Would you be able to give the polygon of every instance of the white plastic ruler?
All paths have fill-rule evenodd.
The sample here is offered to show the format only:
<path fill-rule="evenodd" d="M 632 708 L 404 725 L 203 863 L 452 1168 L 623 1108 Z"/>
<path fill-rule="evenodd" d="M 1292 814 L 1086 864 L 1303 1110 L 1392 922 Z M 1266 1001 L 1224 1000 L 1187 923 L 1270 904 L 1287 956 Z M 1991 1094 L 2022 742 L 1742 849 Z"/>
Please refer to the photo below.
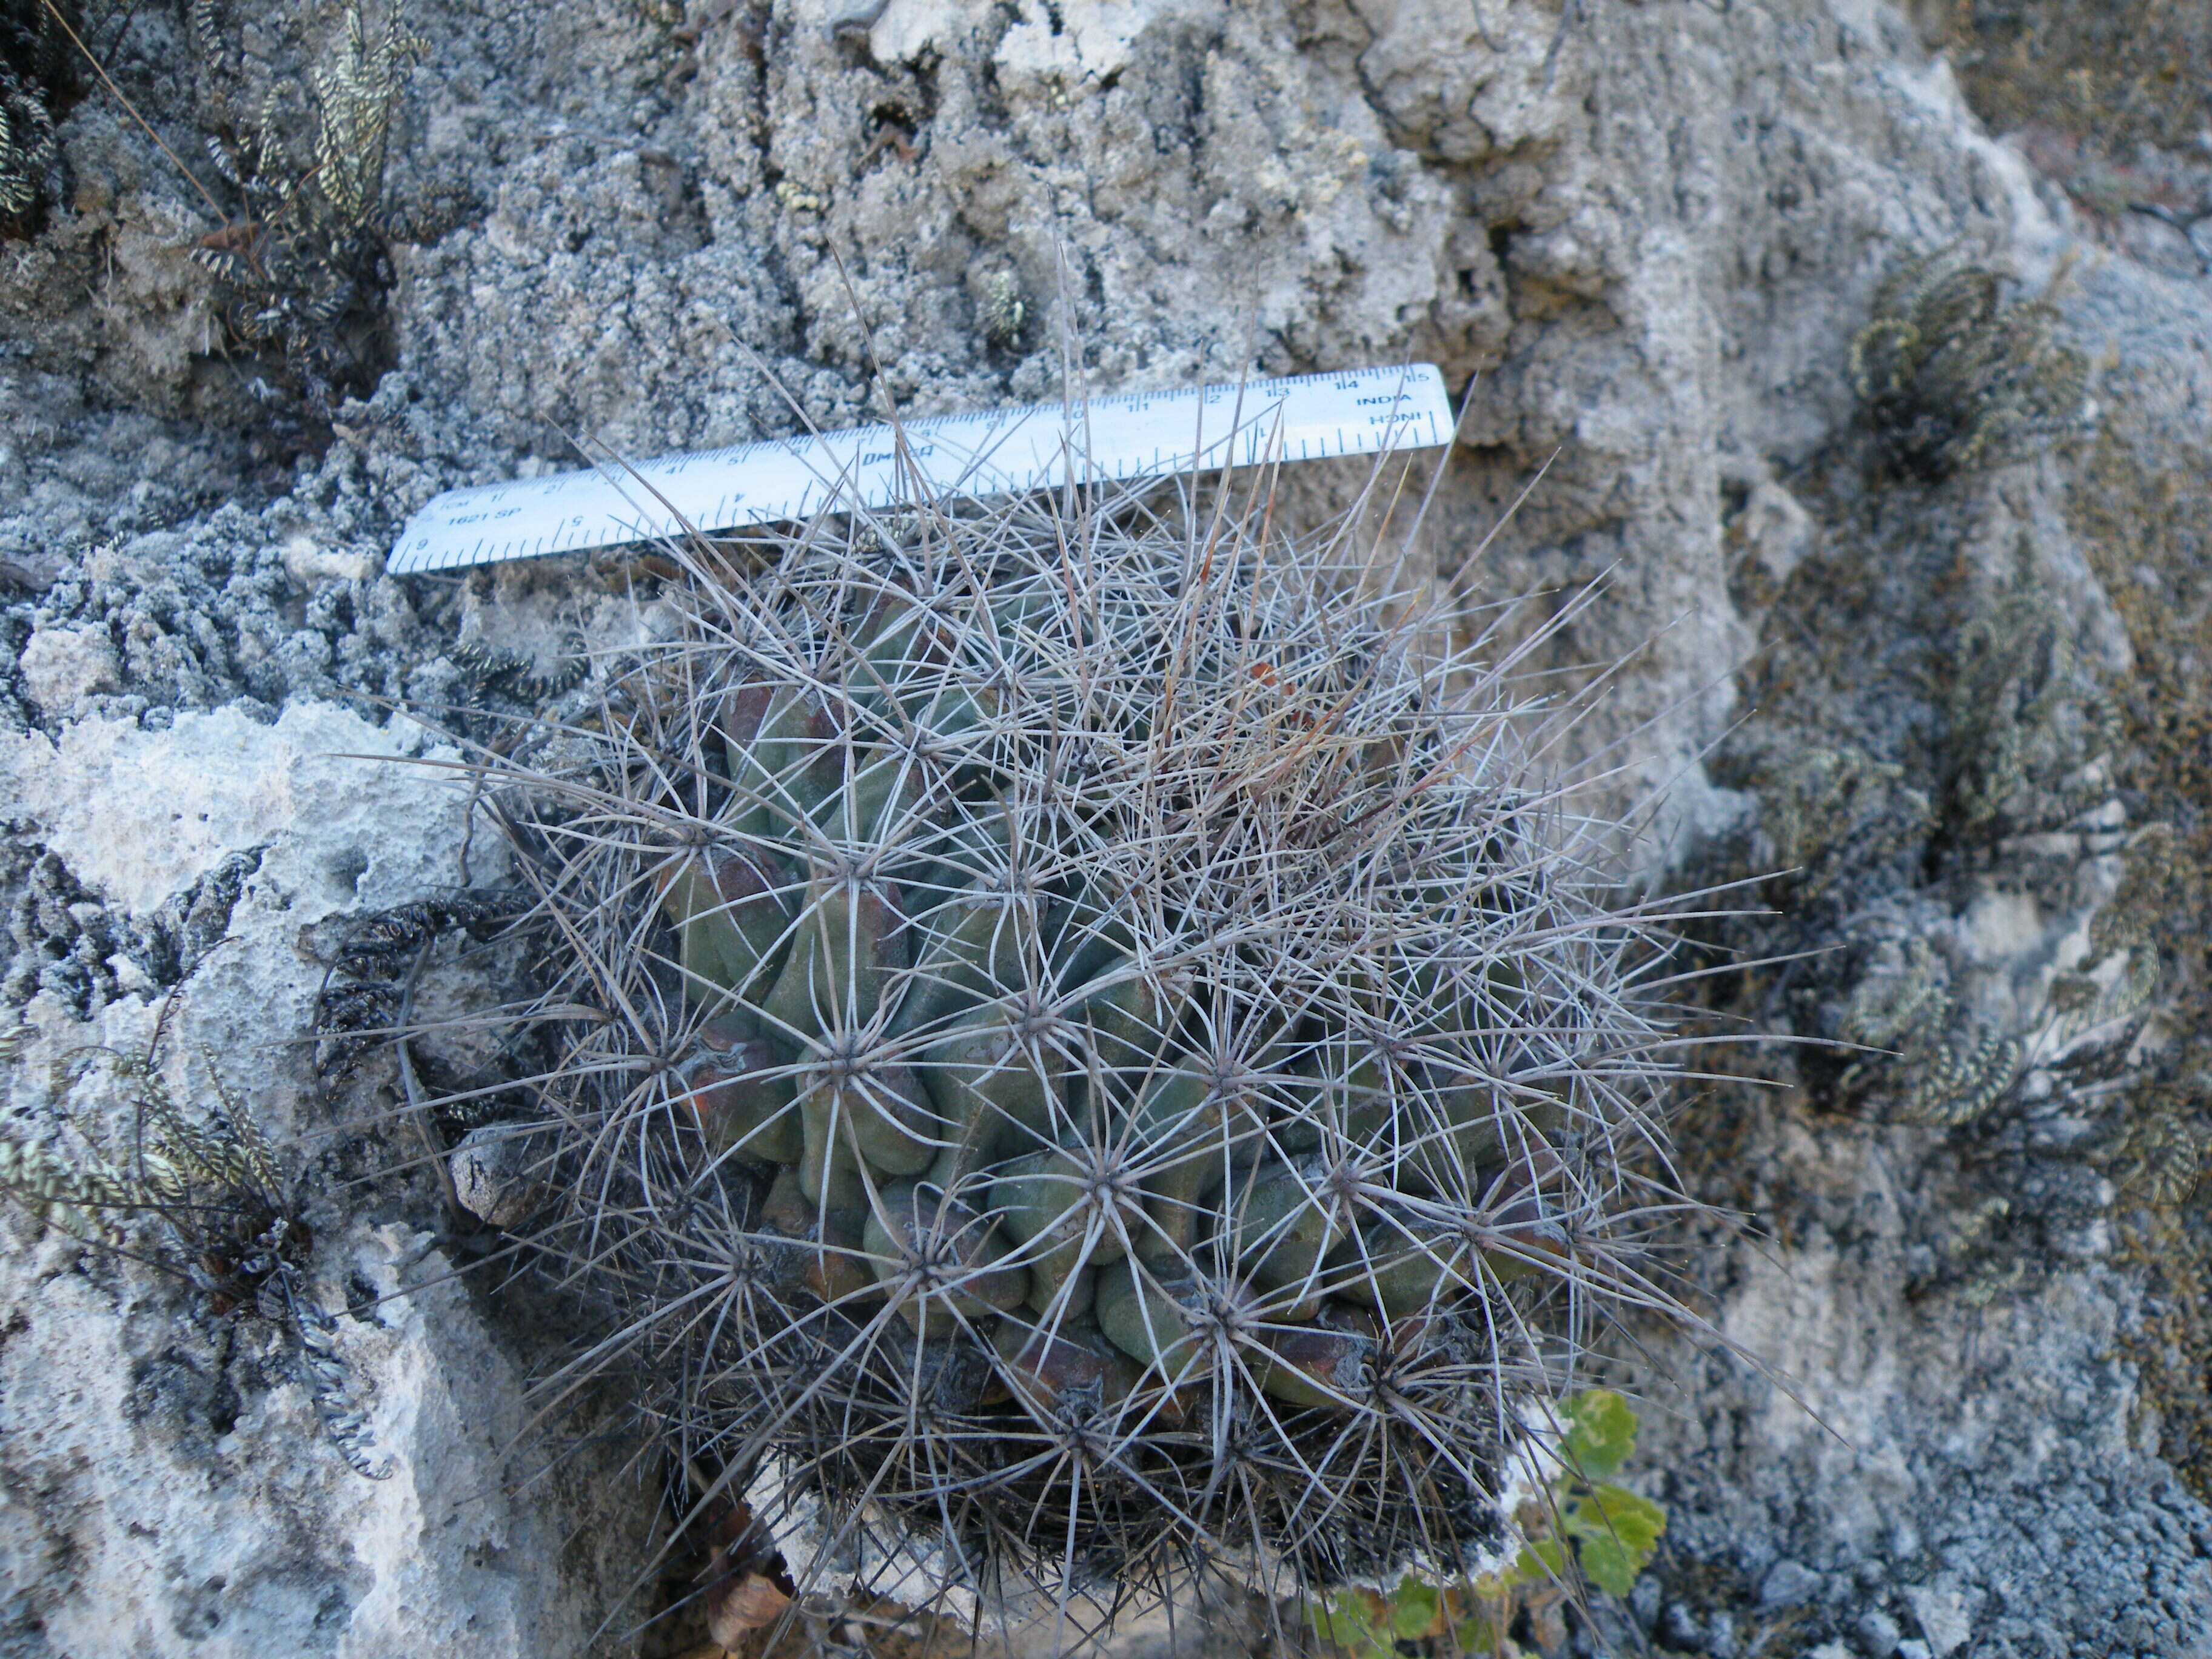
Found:
<path fill-rule="evenodd" d="M 1450 441 L 1455 422 L 1439 370 L 1420 363 L 1307 375 L 902 421 L 903 454 L 888 425 L 751 443 L 444 493 L 410 519 L 386 565 L 392 574 L 421 573 L 657 538 L 691 528 L 706 532 L 804 518 L 824 510 L 880 509 L 935 494 L 975 497 L 1058 486 L 1072 480 L 1135 480 L 1210 468 L 1437 447 Z"/>

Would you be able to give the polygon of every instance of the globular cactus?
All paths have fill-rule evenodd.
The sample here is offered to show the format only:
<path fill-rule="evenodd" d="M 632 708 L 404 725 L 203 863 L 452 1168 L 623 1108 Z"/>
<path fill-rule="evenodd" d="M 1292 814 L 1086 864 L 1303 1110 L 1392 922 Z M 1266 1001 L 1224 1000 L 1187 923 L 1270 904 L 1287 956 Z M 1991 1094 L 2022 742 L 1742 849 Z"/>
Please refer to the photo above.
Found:
<path fill-rule="evenodd" d="M 1322 533 L 1295 535 L 1227 488 L 1159 507 L 1120 494 L 823 518 L 738 550 L 690 548 L 667 641 L 604 676 L 591 717 L 482 766 L 538 894 L 552 1067 L 535 1082 L 556 1156 L 538 1174 L 560 1198 L 527 1236 L 611 1322 L 553 1393 L 611 1369 L 719 1503 L 770 1471 L 840 1535 L 888 1525 L 971 1589 L 1018 1577 L 1112 1607 L 1205 1559 L 1303 1585 L 1381 1573 L 1415 1559 L 1456 1572 L 1500 1537 L 1495 1499 L 1509 1443 L 1606 1299 L 1656 1300 L 1634 1264 L 1665 1161 L 1653 1116 L 1662 1035 L 1632 981 L 1638 930 L 1599 904 L 1525 749 L 1530 721 L 1483 641 L 1459 644 L 1398 578 L 1404 532 L 1373 498 Z"/>

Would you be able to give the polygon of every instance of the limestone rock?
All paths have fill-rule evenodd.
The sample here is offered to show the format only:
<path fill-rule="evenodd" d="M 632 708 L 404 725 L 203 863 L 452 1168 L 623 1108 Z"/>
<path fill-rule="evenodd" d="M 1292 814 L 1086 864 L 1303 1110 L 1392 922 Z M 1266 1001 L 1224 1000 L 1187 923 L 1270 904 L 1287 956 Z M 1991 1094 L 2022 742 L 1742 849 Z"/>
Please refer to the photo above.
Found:
<path fill-rule="evenodd" d="M 381 574 L 398 523 L 437 489 L 571 465 L 575 437 L 638 455 L 912 412 L 1114 390 L 1417 356 L 1439 362 L 1468 410 L 1416 554 L 1478 605 L 1518 599 L 1532 631 L 1601 580 L 1530 663 L 1570 684 L 1622 665 L 1562 752 L 1604 770 L 1589 805 L 1650 807 L 1648 833 L 1591 850 L 1647 884 L 1800 870 L 1758 890 L 1778 914 L 1759 1019 L 1824 1041 L 1883 1029 L 1877 1055 L 1794 1049 L 1763 1093 L 1692 1121 L 1716 1191 L 1771 1222 L 1774 1246 L 1696 1259 L 1722 1333 L 1772 1375 L 1681 1344 L 1643 1454 L 1693 1581 L 1654 1585 L 1662 1627 L 1750 1645 L 1770 1583 L 1800 1644 L 2201 1652 L 2212 1622 L 2212 1517 L 2160 1453 L 2207 1486 L 2195 1188 L 2206 1140 L 2199 958 L 2177 944 L 2201 905 L 2202 558 L 2212 308 L 2192 213 L 2208 182 L 2171 109 L 2129 116 L 2148 149 L 2115 159 L 1989 92 L 2010 57 L 1962 35 L 1987 9 L 1876 0 L 555 0 L 526 8 L 414 8 L 427 45 L 392 125 L 380 231 L 349 300 L 354 368 L 319 408 L 278 354 L 243 342 L 196 259 L 234 234 L 102 90 L 58 100 L 60 170 L 0 270 L 11 354 L 0 385 L 0 894 L 9 912 L 8 995 L 33 1033 L 6 1075 L 12 1124 L 123 1123 L 126 1099 L 58 1085 L 54 1064 L 88 1043 L 142 1054 L 173 994 L 164 1074 L 197 1099 L 221 1077 L 315 1192 L 312 1276 L 396 1473 L 365 1482 L 329 1447 L 278 1350 L 161 1279 L 9 1219 L 0 1393 L 0 1644 L 52 1652 L 579 1653 L 634 1579 L 657 1498 L 604 1470 L 529 1487 L 509 1457 L 532 1335 L 467 1282 L 433 1289 L 455 1220 L 370 1061 L 342 1113 L 305 1044 L 337 919 L 499 876 L 404 705 L 480 741 L 589 710 L 591 656 L 664 628 L 651 562 L 620 553 L 416 580 Z M 1952 246 L 2051 308 L 2088 378 L 2046 448 L 1932 484 L 1881 477 L 1850 365 L 1885 279 Z M 338 11 L 238 0 L 213 56 L 178 9 L 133 10 L 108 69 L 173 149 L 198 157 L 216 102 L 246 125 L 339 49 Z M 1324 465 L 1285 476 L 1285 510 L 1346 495 L 1357 473 Z M 2154 83 L 2052 66 L 2067 99 Z M 1946 41 L 2007 131 L 1994 137 L 1962 98 Z M 471 988 L 449 963 L 423 993 L 459 1006 Z M 2040 0 L 1986 27 L 2040 27 Z"/>
<path fill-rule="evenodd" d="M 58 628 L 35 630 L 21 651 L 19 665 L 27 694 L 44 712 L 56 715 L 74 714 L 91 694 L 116 689 L 121 666 L 104 632 L 95 628 Z"/>

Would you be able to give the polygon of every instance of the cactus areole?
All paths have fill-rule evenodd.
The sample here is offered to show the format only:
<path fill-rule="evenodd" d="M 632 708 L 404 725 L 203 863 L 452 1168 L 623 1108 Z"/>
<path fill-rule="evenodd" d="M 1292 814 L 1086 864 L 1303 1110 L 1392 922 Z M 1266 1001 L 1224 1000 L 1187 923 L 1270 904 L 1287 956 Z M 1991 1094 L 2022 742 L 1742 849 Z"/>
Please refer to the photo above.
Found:
<path fill-rule="evenodd" d="M 1459 643 L 1399 579 L 1405 530 L 1381 485 L 1322 534 L 1285 533 L 1265 482 L 1158 496 L 1029 498 L 984 509 L 828 516 L 735 550 L 684 550 L 673 638 L 604 671 L 562 727 L 483 763 L 540 902 L 550 1071 L 537 1082 L 558 1144 L 555 1205 L 520 1233 L 616 1320 L 580 1368 L 623 1367 L 635 1398 L 709 1485 L 701 1513 L 768 1462 L 837 1530 L 893 1526 L 975 1588 L 1018 1577 L 1118 1607 L 1195 1561 L 1233 1559 L 1307 1587 L 1423 1562 L 1455 1573 L 1496 1546 L 1507 1425 L 1553 1381 L 1589 1305 L 1638 1284 L 1623 1217 L 1646 1200 L 1632 1170 L 1653 1152 L 1658 1036 L 1624 968 L 1635 933 L 1595 901 L 1526 756 L 1534 714 L 1511 697 L 1491 641 Z"/>

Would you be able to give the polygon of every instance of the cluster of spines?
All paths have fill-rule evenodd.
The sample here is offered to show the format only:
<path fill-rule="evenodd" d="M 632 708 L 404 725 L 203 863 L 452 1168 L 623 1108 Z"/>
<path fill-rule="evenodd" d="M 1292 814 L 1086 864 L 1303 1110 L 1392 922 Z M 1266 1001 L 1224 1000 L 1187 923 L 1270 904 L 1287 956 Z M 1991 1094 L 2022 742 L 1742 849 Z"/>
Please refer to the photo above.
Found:
<path fill-rule="evenodd" d="M 562 736 L 562 764 L 502 763 L 502 811 L 544 899 L 566 1057 L 544 1079 L 562 1204 L 535 1231 L 544 1252 L 623 1306 L 624 1325 L 584 1366 L 625 1348 L 666 1382 L 651 1409 L 696 1463 L 743 1479 L 769 1459 L 855 1525 L 864 1498 L 981 1564 L 1000 1554 L 1046 1577 L 1143 1577 L 1193 1553 L 1244 1550 L 1332 1577 L 1417 1555 L 1455 1564 L 1494 1522 L 1485 1504 L 1514 1398 L 1536 1388 L 1590 1291 L 1652 1299 L 1633 1267 L 1636 1200 L 1626 1167 L 1651 1146 L 1652 1027 L 1622 980 L 1623 933 L 1577 896 L 1516 758 L 1514 719 L 1493 678 L 1426 657 L 1342 540 L 1269 538 L 1258 504 L 1157 519 L 1127 500 L 1111 510 L 1036 501 L 963 518 L 925 509 L 902 525 L 817 520 L 748 580 L 697 583 L 686 636 L 617 682 L 594 731 Z"/>

